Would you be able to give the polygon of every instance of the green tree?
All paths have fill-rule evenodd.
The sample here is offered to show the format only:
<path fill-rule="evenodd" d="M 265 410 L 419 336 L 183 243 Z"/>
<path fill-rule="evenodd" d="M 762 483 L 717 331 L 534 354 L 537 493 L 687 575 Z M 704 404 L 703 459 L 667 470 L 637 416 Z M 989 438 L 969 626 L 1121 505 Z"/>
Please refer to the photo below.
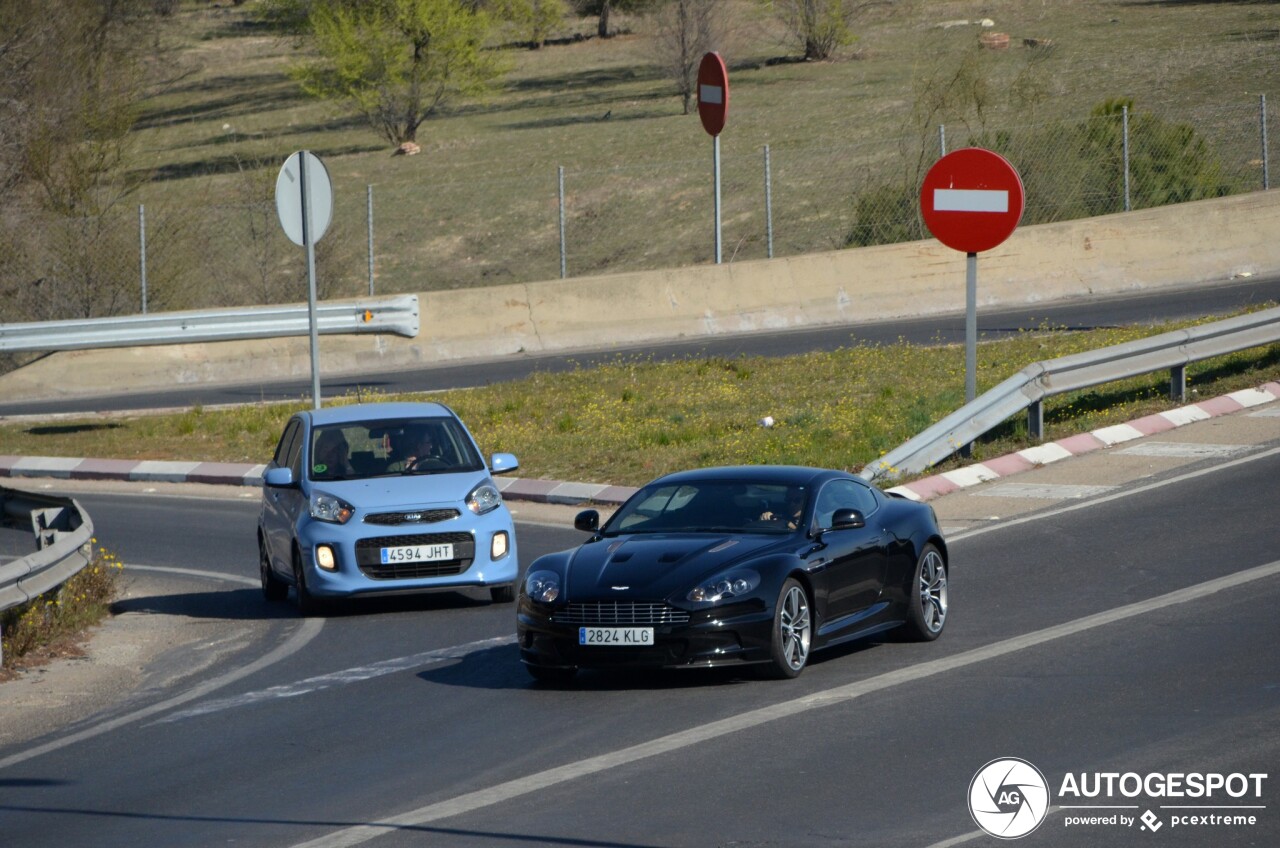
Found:
<path fill-rule="evenodd" d="M 488 13 L 459 0 L 367 0 L 352 4 L 332 2 L 313 5 L 308 21 L 319 59 L 296 67 L 294 73 L 308 95 L 351 102 L 392 145 L 415 140 L 421 124 L 451 102 L 485 95 L 505 70 L 497 53 L 485 48 L 495 26 Z"/>
<path fill-rule="evenodd" d="M 895 0 L 773 0 L 770 5 L 787 30 L 791 39 L 802 52 L 805 60 L 828 60 L 834 58 L 839 48 L 849 45 L 855 40 L 854 25 L 859 18 L 877 8 L 892 8 Z"/>
<path fill-rule="evenodd" d="M 698 68 L 705 53 L 717 49 L 723 49 L 729 33 L 725 0 L 665 0 L 653 10 L 656 30 L 654 56 L 660 71 L 673 83 L 676 93 L 682 100 L 683 114 L 689 114 L 695 99 Z"/>
<path fill-rule="evenodd" d="M 1090 118 L 1077 128 L 1076 135 L 1080 158 L 1087 163 L 1084 192 L 1089 216 L 1124 210 L 1124 112 L 1128 111 L 1129 151 L 1129 190 L 1132 208 L 1147 208 L 1194 200 L 1225 196 L 1232 192 L 1232 187 L 1224 175 L 1221 163 L 1204 138 L 1190 125 L 1170 123 L 1150 113 L 1136 113 L 1132 99 L 1118 98 L 1103 102 L 1094 108 Z"/>
<path fill-rule="evenodd" d="M 50 0 L 40 3 L 0 2 L 0 200 L 0 273 L 12 282 L 5 287 L 1 320 L 94 317 L 137 307 L 137 209 L 127 202 L 146 176 L 138 171 L 131 132 L 150 83 L 164 63 L 156 62 L 159 40 L 158 9 L 151 0 Z"/>
<path fill-rule="evenodd" d="M 558 26 L 563 22 L 568 10 L 565 0 L 500 0 L 494 6 L 493 13 L 506 22 L 516 34 L 516 38 L 526 41 L 531 49 L 540 49 Z"/>

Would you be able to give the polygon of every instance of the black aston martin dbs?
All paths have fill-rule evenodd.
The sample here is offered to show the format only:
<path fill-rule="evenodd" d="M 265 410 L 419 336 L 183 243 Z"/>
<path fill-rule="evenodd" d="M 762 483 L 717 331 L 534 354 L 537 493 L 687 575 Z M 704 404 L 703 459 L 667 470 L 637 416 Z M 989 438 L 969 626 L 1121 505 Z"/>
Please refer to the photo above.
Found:
<path fill-rule="evenodd" d="M 528 569 L 518 597 L 517 628 L 522 660 L 534 679 L 564 683 L 583 667 L 696 667 L 759 663 L 770 676 L 789 678 L 802 673 L 811 651 L 893 629 L 912 640 L 931 641 L 942 633 L 948 610 L 948 552 L 932 508 L 882 491 L 845 472 L 801 467 L 745 466 L 684 471 L 658 478 L 638 491 L 602 526 L 594 509 L 579 513 L 574 526 L 593 535 L 578 548 L 539 557 Z"/>

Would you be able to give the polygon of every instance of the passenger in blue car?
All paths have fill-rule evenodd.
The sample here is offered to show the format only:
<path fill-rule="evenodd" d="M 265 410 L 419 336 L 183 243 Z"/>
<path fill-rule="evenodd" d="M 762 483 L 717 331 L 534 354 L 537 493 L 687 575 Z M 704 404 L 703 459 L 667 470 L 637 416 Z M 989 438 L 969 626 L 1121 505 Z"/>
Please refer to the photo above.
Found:
<path fill-rule="evenodd" d="M 312 479 L 341 479 L 354 476 L 355 472 L 349 461 L 349 446 L 342 430 L 335 428 L 322 430 L 316 440 L 312 462 Z"/>

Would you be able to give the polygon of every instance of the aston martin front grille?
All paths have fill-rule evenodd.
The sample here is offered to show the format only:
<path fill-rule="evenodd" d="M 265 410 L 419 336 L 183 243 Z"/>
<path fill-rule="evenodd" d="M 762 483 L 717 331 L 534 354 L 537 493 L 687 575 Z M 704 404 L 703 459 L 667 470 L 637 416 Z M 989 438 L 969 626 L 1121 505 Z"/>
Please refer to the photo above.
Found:
<path fill-rule="evenodd" d="M 666 604 L 624 601 L 573 602 L 553 614 L 553 620 L 558 623 L 574 625 L 603 626 L 645 626 L 688 623 L 689 613 Z"/>

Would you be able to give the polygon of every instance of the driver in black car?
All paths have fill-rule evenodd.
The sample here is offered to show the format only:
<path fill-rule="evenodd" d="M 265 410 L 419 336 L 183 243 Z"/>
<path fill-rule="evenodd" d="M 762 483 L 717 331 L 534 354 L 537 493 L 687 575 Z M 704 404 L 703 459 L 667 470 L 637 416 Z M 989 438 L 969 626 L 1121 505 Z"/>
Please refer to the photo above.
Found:
<path fill-rule="evenodd" d="M 760 516 L 760 520 L 766 521 L 785 522 L 787 529 L 796 530 L 802 519 L 805 501 L 805 494 L 803 488 L 789 487 L 786 491 L 784 498 L 784 505 L 782 509 L 776 512 L 767 508 Z"/>

